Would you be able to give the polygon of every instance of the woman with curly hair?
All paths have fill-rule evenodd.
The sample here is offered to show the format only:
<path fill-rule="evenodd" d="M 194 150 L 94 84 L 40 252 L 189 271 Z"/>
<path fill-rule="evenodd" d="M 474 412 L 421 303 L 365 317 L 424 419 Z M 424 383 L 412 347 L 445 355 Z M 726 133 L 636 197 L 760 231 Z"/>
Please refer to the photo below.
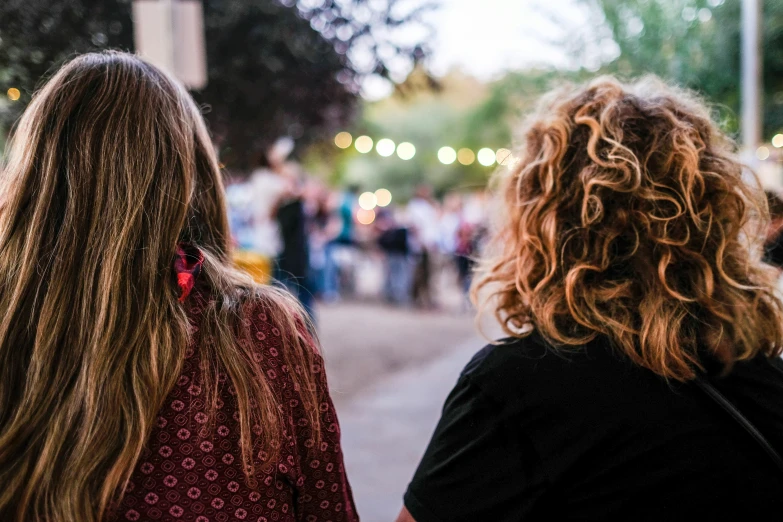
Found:
<path fill-rule="evenodd" d="M 339 428 L 326 383 L 322 360 L 302 310 L 291 296 L 271 287 L 257 285 L 232 265 L 225 195 L 217 159 L 199 109 L 182 86 L 155 67 L 130 54 L 109 52 L 79 56 L 67 64 L 37 93 L 12 134 L 7 165 L 0 171 L 0 520 L 7 522 L 191 521 L 358 521 L 342 460 Z"/>
<path fill-rule="evenodd" d="M 501 213 L 493 247 L 480 269 L 472 296 L 487 296 L 509 338 L 483 348 L 466 367 L 445 405 L 442 417 L 407 492 L 400 521 L 430 522 L 548 520 L 583 520 L 778 519 L 783 511 L 783 368 L 778 358 L 783 348 L 783 306 L 775 293 L 774 270 L 760 261 L 767 215 L 763 191 L 753 185 L 733 154 L 732 144 L 717 128 L 704 105 L 692 95 L 649 78 L 627 86 L 611 78 L 599 78 L 585 87 L 561 91 L 547 98 L 527 126 L 519 163 L 500 176 Z"/>

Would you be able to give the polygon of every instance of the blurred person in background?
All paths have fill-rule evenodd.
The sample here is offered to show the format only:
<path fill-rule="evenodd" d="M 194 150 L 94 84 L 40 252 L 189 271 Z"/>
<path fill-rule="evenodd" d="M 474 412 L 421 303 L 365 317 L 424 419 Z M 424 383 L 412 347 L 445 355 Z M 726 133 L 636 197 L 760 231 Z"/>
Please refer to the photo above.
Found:
<path fill-rule="evenodd" d="M 454 256 L 458 277 L 458 282 L 462 291 L 467 295 L 472 279 L 472 273 L 475 263 L 475 259 L 478 253 L 479 230 L 477 226 L 464 220 L 459 223 L 456 233 Z"/>
<path fill-rule="evenodd" d="M 338 427 L 316 341 L 308 330 L 306 316 L 296 301 L 273 287 L 259 286 L 232 266 L 225 192 L 215 153 L 199 109 L 182 85 L 131 54 L 108 52 L 80 56 L 63 67 L 34 97 L 11 137 L 7 164 L 0 174 L 3 202 L 0 212 L 0 519 L 4 522 L 73 522 L 222 519 L 315 520 L 358 520 L 343 465 Z"/>
<path fill-rule="evenodd" d="M 455 192 L 446 194 L 438 220 L 439 233 L 438 231 L 438 245 L 441 252 L 446 256 L 450 258 L 454 256 L 457 246 L 457 237 L 460 224 L 464 221 L 463 212 L 463 196 Z"/>
<path fill-rule="evenodd" d="M 281 193 L 273 212 L 280 236 L 281 248 L 276 260 L 275 279 L 282 283 L 299 301 L 308 313 L 311 319 L 315 321 L 314 299 L 309 270 L 310 263 L 307 219 L 303 194 L 304 176 L 300 166 L 294 162 L 289 161 L 282 163 L 273 163 L 274 172 L 285 182 L 285 188 Z"/>
<path fill-rule="evenodd" d="M 412 286 L 412 268 L 410 257 L 409 230 L 398 222 L 394 214 L 394 209 L 388 207 L 379 211 L 375 221 L 378 236 L 377 240 L 378 246 L 383 253 L 385 266 L 384 275 L 384 297 L 388 303 L 398 305 L 406 305 L 410 303 Z"/>
<path fill-rule="evenodd" d="M 583 87 L 554 92 L 528 122 L 520 164 L 501 174 L 500 225 L 474 287 L 492 306 L 510 338 L 483 348 L 466 367 L 447 400 L 438 425 L 405 496 L 400 522 L 559 520 L 777 520 L 783 511 L 783 373 L 783 306 L 774 287 L 776 273 L 759 258 L 768 220 L 762 189 L 747 183 L 733 145 L 710 118 L 710 111 L 695 96 L 650 78 L 627 86 L 607 77 Z"/>
<path fill-rule="evenodd" d="M 328 302 L 334 302 L 340 298 L 342 289 L 342 276 L 347 268 L 343 262 L 342 267 L 339 258 L 341 253 L 351 253 L 355 246 L 355 214 L 358 203 L 358 196 L 360 189 L 357 185 L 351 185 L 343 192 L 334 194 L 333 208 L 332 213 L 337 223 L 335 235 L 327 243 L 325 249 L 324 283 L 323 294 L 323 299 Z"/>
<path fill-rule="evenodd" d="M 433 256 L 437 249 L 440 238 L 438 207 L 432 196 L 432 188 L 428 185 L 422 184 L 417 187 L 414 196 L 409 202 L 406 209 L 407 219 L 411 227 L 413 251 L 416 260 L 413 278 L 413 296 L 414 304 L 423 308 L 433 308 L 435 304 L 432 288 L 432 268 Z"/>
<path fill-rule="evenodd" d="M 769 190 L 766 191 L 767 204 L 770 215 L 770 224 L 767 232 L 765 244 L 765 261 L 780 270 L 783 270 L 783 201 L 779 193 Z"/>
<path fill-rule="evenodd" d="M 340 225 L 332 218 L 329 206 L 329 192 L 319 180 L 310 179 L 306 183 L 304 195 L 305 210 L 309 257 L 309 287 L 315 297 L 319 297 L 323 294 L 326 257 L 325 251 L 327 242 L 335 235 L 331 230 Z"/>
<path fill-rule="evenodd" d="M 291 181 L 281 174 L 280 169 L 293 148 L 293 142 L 288 138 L 281 138 L 270 149 L 259 154 L 256 159 L 256 169 L 252 172 L 246 187 L 249 193 L 248 200 L 249 213 L 252 217 L 252 250 L 257 253 L 266 256 L 273 261 L 277 259 L 283 248 L 281 235 L 275 213 L 280 202 L 291 189 Z"/>
<path fill-rule="evenodd" d="M 446 196 L 439 222 L 441 251 L 448 259 L 453 261 L 456 270 L 458 286 L 467 298 L 475 258 L 478 254 L 483 230 L 482 216 L 476 211 L 475 204 L 468 211 L 464 202 L 464 195 L 456 193 L 451 193 Z"/>
<path fill-rule="evenodd" d="M 464 202 L 462 215 L 464 220 L 472 224 L 481 226 L 480 228 L 486 229 L 488 218 L 489 195 L 487 190 L 482 190 L 467 195 Z"/>
<path fill-rule="evenodd" d="M 253 218 L 251 210 L 251 200 L 247 185 L 241 182 L 229 183 L 226 188 L 227 203 L 229 218 L 229 223 L 234 246 L 240 249 L 252 249 L 254 240 L 253 233 Z"/>

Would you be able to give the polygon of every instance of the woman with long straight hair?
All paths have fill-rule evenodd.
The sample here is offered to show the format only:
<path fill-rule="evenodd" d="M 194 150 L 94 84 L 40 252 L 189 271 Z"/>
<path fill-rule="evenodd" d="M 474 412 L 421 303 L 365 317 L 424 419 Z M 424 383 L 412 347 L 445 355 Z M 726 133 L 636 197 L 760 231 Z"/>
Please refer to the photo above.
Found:
<path fill-rule="evenodd" d="M 357 520 L 342 461 L 337 420 L 327 389 L 322 361 L 301 309 L 291 297 L 273 288 L 258 286 L 232 267 L 224 191 L 216 158 L 200 113 L 187 91 L 164 73 L 133 55 L 111 52 L 83 55 L 66 64 L 36 95 L 14 130 L 0 182 L 0 521 L 90 522 L 108 520 L 188 520 L 202 522 L 236 520 Z"/>
<path fill-rule="evenodd" d="M 735 157 L 732 142 L 720 132 L 703 103 L 693 95 L 649 78 L 629 85 L 601 77 L 587 85 L 561 90 L 547 97 L 526 126 L 518 163 L 500 174 L 498 227 L 473 289 L 488 299 L 510 338 L 483 348 L 468 364 L 446 402 L 441 420 L 406 494 L 399 522 L 677 520 L 780 520 L 783 509 L 783 369 L 783 307 L 774 287 L 775 271 L 760 260 L 768 217 L 763 193 Z"/>

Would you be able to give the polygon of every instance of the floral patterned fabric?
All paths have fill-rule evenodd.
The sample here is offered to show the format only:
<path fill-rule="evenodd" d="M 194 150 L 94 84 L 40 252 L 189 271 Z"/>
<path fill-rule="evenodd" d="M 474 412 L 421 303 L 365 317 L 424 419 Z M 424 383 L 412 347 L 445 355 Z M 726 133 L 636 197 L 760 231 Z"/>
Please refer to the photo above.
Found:
<path fill-rule="evenodd" d="M 145 451 L 137 464 L 120 506 L 107 517 L 111 521 L 166 521 L 211 522 L 247 521 L 258 522 L 353 522 L 358 520 L 343 463 L 338 422 L 329 394 L 322 364 L 316 369 L 324 398 L 321 404 L 322 442 L 317 448 L 307 432 L 307 417 L 280 353 L 282 346 L 279 329 L 268 321 L 266 311 L 260 306 L 251 307 L 244 321 L 249 321 L 261 364 L 275 393 L 282 399 L 284 431 L 280 456 L 274 463 L 268 463 L 263 452 L 256 456 L 258 482 L 254 485 L 249 484 L 243 473 L 240 454 L 238 413 L 230 385 L 226 386 L 214 423 L 209 423 L 199 383 L 199 328 L 207 298 L 196 288 L 185 302 L 195 334 L 192 344 L 187 350 L 183 372 L 160 412 Z"/>

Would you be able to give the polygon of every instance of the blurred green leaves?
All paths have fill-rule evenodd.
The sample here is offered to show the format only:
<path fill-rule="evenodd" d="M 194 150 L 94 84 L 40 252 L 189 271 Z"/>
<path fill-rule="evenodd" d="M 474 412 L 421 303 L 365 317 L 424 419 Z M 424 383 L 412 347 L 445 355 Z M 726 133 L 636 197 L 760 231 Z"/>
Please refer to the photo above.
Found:
<path fill-rule="evenodd" d="M 579 0 L 593 9 L 595 24 L 603 23 L 619 48 L 619 56 L 604 67 L 605 71 L 625 76 L 636 76 L 647 73 L 653 73 L 678 84 L 698 91 L 716 106 L 727 131 L 737 134 L 739 127 L 738 115 L 740 108 L 740 60 L 741 0 Z M 783 3 L 779 0 L 763 0 L 762 26 L 764 113 L 764 138 L 770 138 L 783 128 Z"/>

